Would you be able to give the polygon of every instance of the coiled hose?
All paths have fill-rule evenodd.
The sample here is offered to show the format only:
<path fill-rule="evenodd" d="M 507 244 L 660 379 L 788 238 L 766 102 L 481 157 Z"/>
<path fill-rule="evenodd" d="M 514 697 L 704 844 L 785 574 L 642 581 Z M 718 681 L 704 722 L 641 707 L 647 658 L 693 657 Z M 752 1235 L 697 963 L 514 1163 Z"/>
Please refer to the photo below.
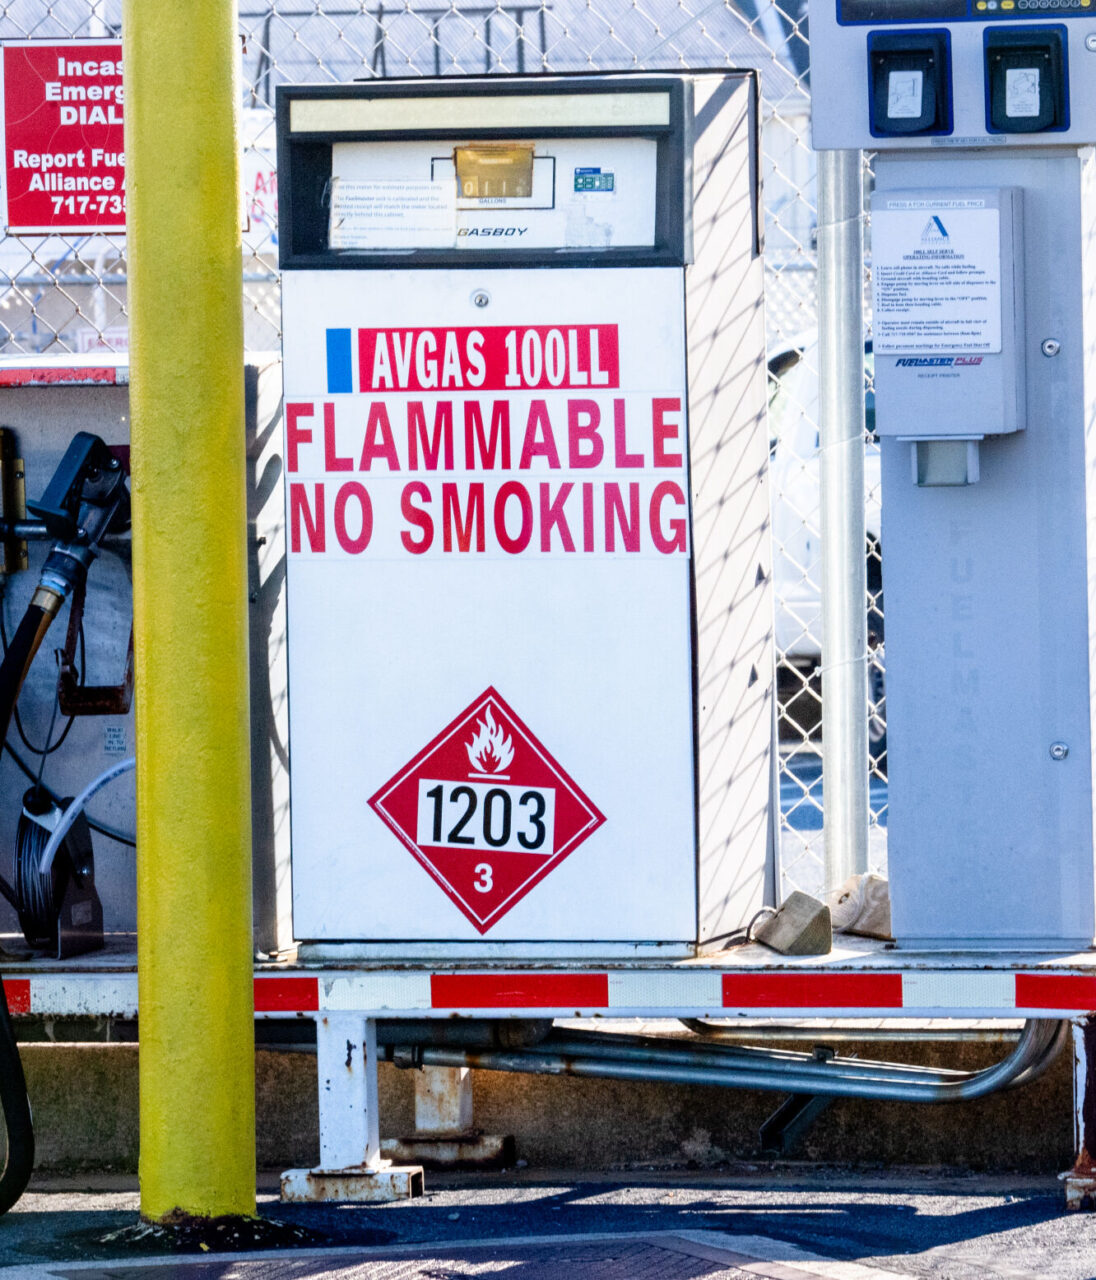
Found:
<path fill-rule="evenodd" d="M 18 1201 L 28 1184 L 33 1166 L 35 1150 L 32 1115 L 21 1061 L 2 982 L 0 982 L 0 1101 L 6 1138 L 3 1167 L 0 1171 L 0 1214 L 5 1213 Z M 0 742 L 6 737 L 14 707 L 27 672 L 52 620 L 52 615 L 39 606 L 31 605 L 27 610 L 0 666 Z"/>

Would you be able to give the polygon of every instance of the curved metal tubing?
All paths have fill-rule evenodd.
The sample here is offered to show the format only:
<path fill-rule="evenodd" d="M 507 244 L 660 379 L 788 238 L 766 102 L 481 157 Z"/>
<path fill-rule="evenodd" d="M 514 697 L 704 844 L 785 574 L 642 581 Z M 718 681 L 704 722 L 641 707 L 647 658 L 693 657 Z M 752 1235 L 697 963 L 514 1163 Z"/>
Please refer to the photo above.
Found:
<path fill-rule="evenodd" d="M 553 1035 L 539 1047 L 571 1057 L 604 1057 L 611 1060 L 652 1062 L 667 1066 L 683 1061 L 689 1065 L 716 1069 L 743 1068 L 782 1076 L 806 1064 L 818 1062 L 813 1055 L 784 1049 L 770 1049 L 753 1046 L 729 1046 L 715 1050 L 711 1048 L 695 1048 L 688 1042 L 677 1042 L 647 1038 L 580 1032 L 557 1037 Z M 837 1070 L 854 1065 L 858 1078 L 903 1081 L 910 1079 L 950 1082 L 963 1079 L 967 1073 L 948 1069 L 835 1057 L 827 1062 L 828 1067 L 837 1064 Z"/>
<path fill-rule="evenodd" d="M 833 1028 L 817 1028 L 816 1039 L 830 1043 L 837 1041 L 853 1042 L 868 1041 L 916 1041 L 924 1038 L 922 1033 L 909 1028 L 889 1029 L 869 1027 L 859 1031 L 844 1026 L 835 1033 Z M 678 1018 L 682 1026 L 694 1033 L 707 1044 L 720 1044 L 728 1048 L 743 1047 L 738 1039 L 725 1039 L 725 1029 L 713 1025 L 702 1018 Z M 1029 1074 L 1026 1069 L 1002 1088 L 1015 1089 L 1042 1074 L 1063 1048 L 1069 1036 L 1069 1021 L 1059 1021 L 1055 1041 L 1046 1046 L 1050 1060 L 1041 1065 L 1037 1061 L 1035 1074 Z M 964 1076 L 963 1071 L 950 1071 L 940 1068 L 918 1068 L 912 1065 L 900 1064 L 904 1071 L 922 1070 L 938 1075 Z M 757 1028 L 757 1038 L 763 1038 L 769 1028 Z M 1018 1042 L 1024 1031 L 1021 1027 L 1014 1035 Z M 867 1060 L 854 1059 L 859 1063 Z"/>
<path fill-rule="evenodd" d="M 1001 1088 L 1010 1089 L 1021 1087 L 1040 1077 L 1050 1066 L 1071 1038 L 1071 1023 L 1066 1020 L 1057 1021 L 1055 1033 L 1048 1040 L 1044 1057 L 1035 1062 L 1032 1066 L 1020 1072 Z"/>
<path fill-rule="evenodd" d="M 808 1025 L 789 1021 L 736 1024 L 729 1020 L 711 1022 L 703 1017 L 678 1017 L 677 1022 L 707 1042 L 741 1044 L 772 1036 L 789 1043 L 817 1042 L 822 1041 L 829 1045 L 840 1043 L 862 1044 L 873 1041 L 893 1043 L 922 1041 L 926 1038 L 923 1030 L 914 1025 L 858 1026 L 848 1019 L 837 1025 Z M 961 1029 L 934 1027 L 931 1038 L 937 1042 L 946 1040 L 1014 1043 L 1023 1030 L 1021 1024 L 1012 1028 L 995 1027 L 992 1031 L 968 1031 Z"/>
<path fill-rule="evenodd" d="M 479 1069 L 639 1081 L 694 1084 L 830 1096 L 860 1097 L 878 1100 L 938 1103 L 969 1100 L 1034 1080 L 1050 1066 L 1068 1035 L 1068 1023 L 1051 1020 L 1028 1020 L 1014 1049 L 999 1063 L 974 1073 L 839 1058 L 823 1061 L 802 1053 L 735 1046 L 709 1046 L 698 1052 L 688 1043 L 594 1032 L 553 1033 L 535 1048 L 526 1050 L 470 1052 L 455 1048 L 424 1046 L 410 1050 L 394 1048 L 388 1054 L 398 1065 L 465 1066 Z"/>

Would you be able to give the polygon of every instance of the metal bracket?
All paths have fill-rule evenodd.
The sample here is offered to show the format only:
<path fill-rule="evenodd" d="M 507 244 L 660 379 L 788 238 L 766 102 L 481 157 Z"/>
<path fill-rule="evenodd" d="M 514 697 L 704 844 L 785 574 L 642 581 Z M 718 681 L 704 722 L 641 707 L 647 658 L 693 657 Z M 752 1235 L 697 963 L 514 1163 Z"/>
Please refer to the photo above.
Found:
<path fill-rule="evenodd" d="M 134 680 L 134 639 L 131 625 L 122 683 L 114 685 L 79 686 L 75 664 L 76 651 L 83 615 L 86 592 L 85 582 L 81 580 L 77 584 L 72 595 L 67 635 L 61 656 L 58 686 L 59 709 L 62 714 L 70 716 L 101 715 L 124 715 L 129 711 L 132 699 Z"/>
<path fill-rule="evenodd" d="M 759 1144 L 763 1155 L 782 1158 L 787 1156 L 794 1150 L 815 1120 L 834 1100 L 832 1096 L 804 1093 L 796 1093 L 786 1098 L 774 1112 L 762 1124 L 759 1131 Z M 830 1061 L 836 1056 L 833 1048 L 817 1044 L 812 1051 L 816 1061 Z"/>

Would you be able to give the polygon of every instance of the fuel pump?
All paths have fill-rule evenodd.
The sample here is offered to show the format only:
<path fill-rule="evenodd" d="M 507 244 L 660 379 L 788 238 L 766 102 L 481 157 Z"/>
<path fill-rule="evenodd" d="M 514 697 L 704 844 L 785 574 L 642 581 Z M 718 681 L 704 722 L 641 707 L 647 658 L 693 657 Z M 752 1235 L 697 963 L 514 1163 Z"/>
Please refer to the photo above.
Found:
<path fill-rule="evenodd" d="M 129 496 L 124 468 L 99 437 L 82 431 L 75 436 L 41 499 L 27 507 L 44 524 L 44 532 L 55 540 L 41 572 L 38 585 L 0 665 L 0 743 L 5 738 L 23 681 L 53 621 L 66 601 L 84 589 L 88 571 L 106 534 L 126 528 L 129 518 Z M 13 886 L 0 878 L 0 890 L 14 905 L 29 941 L 55 941 L 65 911 L 74 927 L 93 925 L 97 904 L 90 837 L 86 826 L 73 828 L 49 867 L 42 871 L 37 857 L 47 841 L 24 838 Z M 0 1213 L 10 1208 L 24 1191 L 33 1163 L 33 1128 L 22 1069 L 6 1003 L 0 983 L 0 1098 L 6 1135 L 6 1160 L 0 1175 Z M 32 788 L 23 802 L 32 819 L 42 820 L 48 810 L 37 788 Z M 53 929 L 53 938 L 39 936 Z"/>
<path fill-rule="evenodd" d="M 1077 949 L 1091 947 L 1096 930 L 1091 756 L 1096 552 L 1090 533 L 1096 451 L 1093 349 L 1096 294 L 1091 229 L 1096 211 L 1096 21 L 1090 0 L 815 0 L 811 11 L 813 134 L 815 148 L 876 150 L 871 246 L 877 432 L 881 440 L 890 807 L 888 839 L 894 934 L 900 946 L 929 949 Z"/>
<path fill-rule="evenodd" d="M 285 396 L 285 468 L 294 924 L 302 955 L 689 956 L 747 922 L 773 892 L 775 854 L 769 820 L 773 674 L 760 293 L 754 80 L 748 73 L 492 77 L 280 87 L 277 101 Z"/>

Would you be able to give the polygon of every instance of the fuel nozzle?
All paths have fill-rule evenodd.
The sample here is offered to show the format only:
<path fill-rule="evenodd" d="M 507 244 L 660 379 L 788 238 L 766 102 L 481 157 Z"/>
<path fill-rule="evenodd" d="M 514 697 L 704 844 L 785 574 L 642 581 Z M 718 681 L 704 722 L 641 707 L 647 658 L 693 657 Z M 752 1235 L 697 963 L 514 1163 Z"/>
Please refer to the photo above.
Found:
<path fill-rule="evenodd" d="M 105 534 L 128 528 L 130 505 L 125 470 L 100 437 L 81 431 L 75 435 L 40 500 L 27 503 L 28 510 L 44 522 L 49 533 L 57 539 L 46 560 L 32 602 L 52 618 L 78 583 L 82 582 Z"/>

